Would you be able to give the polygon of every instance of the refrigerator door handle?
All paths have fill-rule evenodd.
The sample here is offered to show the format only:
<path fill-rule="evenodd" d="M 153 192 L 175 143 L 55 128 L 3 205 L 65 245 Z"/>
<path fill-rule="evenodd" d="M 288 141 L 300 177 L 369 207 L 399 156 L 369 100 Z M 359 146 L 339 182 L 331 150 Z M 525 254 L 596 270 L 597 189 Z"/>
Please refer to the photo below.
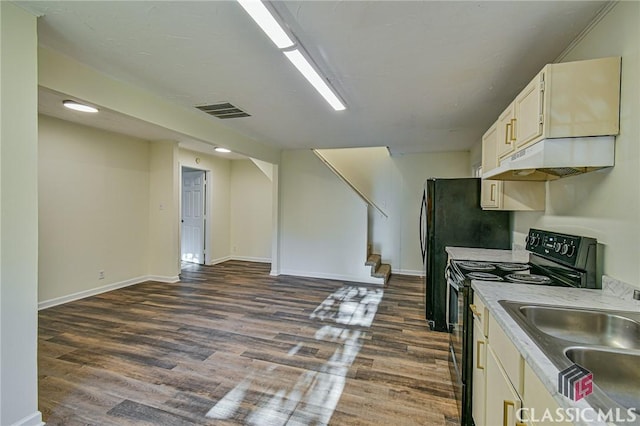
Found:
<path fill-rule="evenodd" d="M 419 236 L 420 240 L 421 252 L 423 262 L 425 261 L 426 249 L 426 244 L 424 231 L 423 226 L 423 218 L 426 213 L 426 191 L 424 191 L 421 203 L 420 213 L 419 220 Z"/>

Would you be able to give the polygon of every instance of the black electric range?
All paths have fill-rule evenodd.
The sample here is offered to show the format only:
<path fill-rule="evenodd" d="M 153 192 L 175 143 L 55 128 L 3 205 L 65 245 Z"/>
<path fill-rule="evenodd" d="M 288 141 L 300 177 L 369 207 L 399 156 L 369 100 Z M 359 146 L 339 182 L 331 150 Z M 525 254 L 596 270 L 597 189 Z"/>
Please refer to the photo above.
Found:
<path fill-rule="evenodd" d="M 530 228 L 526 241 L 526 248 L 529 253 L 529 263 L 512 263 L 483 261 L 451 260 L 447 268 L 448 296 L 447 312 L 448 328 L 450 333 L 450 369 L 463 426 L 473 425 L 472 414 L 471 388 L 472 372 L 473 314 L 469 306 L 473 300 L 472 280 L 493 281 L 504 283 L 504 285 L 519 285 L 523 284 L 580 288 L 602 288 L 596 272 L 597 262 L 597 241 L 593 238 L 556 233 Z"/>

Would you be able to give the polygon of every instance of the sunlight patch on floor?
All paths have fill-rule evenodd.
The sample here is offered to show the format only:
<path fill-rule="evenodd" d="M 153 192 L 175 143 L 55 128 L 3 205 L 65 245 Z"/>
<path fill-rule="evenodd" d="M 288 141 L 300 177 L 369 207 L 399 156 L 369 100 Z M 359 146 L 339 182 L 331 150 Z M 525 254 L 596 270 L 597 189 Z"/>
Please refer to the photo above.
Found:
<path fill-rule="evenodd" d="M 357 286 L 345 286 L 328 296 L 310 315 L 310 319 L 317 321 L 318 328 L 314 335 L 315 340 L 334 342 L 339 345 L 318 371 L 305 371 L 292 386 L 279 384 L 277 367 L 272 366 L 264 371 L 258 371 L 247 376 L 208 411 L 206 417 L 216 419 L 231 419 L 235 417 L 252 384 L 256 385 L 255 375 L 269 378 L 271 385 L 260 390 L 261 395 L 258 407 L 247 416 L 245 423 L 251 425 L 324 425 L 328 424 L 339 401 L 346 382 L 346 374 L 360 351 L 367 330 L 371 325 L 383 296 L 383 290 Z M 287 352 L 287 356 L 295 356 L 305 345 L 300 341 Z"/>

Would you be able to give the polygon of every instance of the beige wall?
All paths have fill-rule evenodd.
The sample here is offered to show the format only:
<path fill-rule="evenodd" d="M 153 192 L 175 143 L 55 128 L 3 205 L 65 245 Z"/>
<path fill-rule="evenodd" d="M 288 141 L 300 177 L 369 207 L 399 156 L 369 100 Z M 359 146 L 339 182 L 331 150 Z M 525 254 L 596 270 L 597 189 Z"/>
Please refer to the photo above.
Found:
<path fill-rule="evenodd" d="M 37 403 L 37 293 L 38 267 L 38 179 L 37 62 L 37 41 L 36 18 L 10 2 L 2 1 L 0 5 L 0 127 L 0 214 L 0 425 L 41 425 L 41 417 Z"/>
<path fill-rule="evenodd" d="M 39 287 L 38 294 L 41 302 L 148 275 L 148 245 L 150 225 L 149 216 L 149 171 L 150 151 L 149 142 L 76 124 L 45 116 L 39 116 Z M 106 277 L 101 280 L 97 274 L 103 269 Z"/>
<path fill-rule="evenodd" d="M 231 257 L 249 260 L 271 262 L 272 226 L 272 182 L 263 171 L 250 160 L 233 160 L 231 164 L 230 208 L 232 213 L 230 223 L 230 235 Z M 268 174 L 270 165 L 261 164 Z"/>
<path fill-rule="evenodd" d="M 537 227 L 575 234 L 594 236 L 604 247 L 604 273 L 618 279 L 640 287 L 640 263 L 637 258 L 640 245 L 640 24 L 640 2 L 619 2 L 570 52 L 562 61 L 580 60 L 611 56 L 622 56 L 621 118 L 620 133 L 616 138 L 615 168 L 562 179 L 547 184 L 547 210 L 543 213 L 515 213 L 514 221 L 515 238 L 521 240 L 529 227 Z"/>
<path fill-rule="evenodd" d="M 180 179 L 178 160 L 178 147 L 176 142 L 170 141 L 155 141 L 150 143 L 149 168 L 149 206 L 148 273 L 153 279 L 171 282 L 178 281 L 180 269 L 179 223 L 180 217 L 179 191 Z"/>
<path fill-rule="evenodd" d="M 369 208 L 369 242 L 373 244 L 373 251 L 382 255 L 383 261 L 391 264 L 393 272 L 416 275 L 423 273 L 418 228 L 421 197 L 425 180 L 431 177 L 445 178 L 470 177 L 470 157 L 469 152 L 428 153 L 390 156 L 386 148 L 357 148 L 347 149 L 319 150 L 322 155 L 366 196 L 385 212 L 387 218 L 374 209 Z"/>
<path fill-rule="evenodd" d="M 423 274 L 423 265 L 420 252 L 419 232 L 418 228 L 421 199 L 425 180 L 429 178 L 451 178 L 470 177 L 469 152 L 445 152 L 443 153 L 426 153 L 391 157 L 395 177 L 392 192 L 394 197 L 393 204 L 396 209 L 396 215 L 398 222 L 391 228 L 399 230 L 391 232 L 391 238 L 393 250 L 393 259 L 399 259 L 393 264 L 399 272 Z"/>
<path fill-rule="evenodd" d="M 312 276 L 364 282 L 374 282 L 370 276 L 370 268 L 363 266 L 366 260 L 367 226 L 366 222 L 367 208 L 365 203 L 321 162 L 310 150 L 291 150 L 283 152 L 279 168 L 280 205 L 279 218 L 280 241 L 279 252 L 279 272 L 286 275 Z"/>
<path fill-rule="evenodd" d="M 215 146 L 221 143 L 235 152 L 277 164 L 280 150 L 245 136 L 219 121 L 211 119 L 194 108 L 189 109 L 166 100 L 166 99 L 143 89 L 115 79 L 57 52 L 41 47 L 38 53 L 38 81 L 41 86 L 68 95 L 73 98 L 86 101 L 93 105 L 100 106 L 154 124 Z"/>

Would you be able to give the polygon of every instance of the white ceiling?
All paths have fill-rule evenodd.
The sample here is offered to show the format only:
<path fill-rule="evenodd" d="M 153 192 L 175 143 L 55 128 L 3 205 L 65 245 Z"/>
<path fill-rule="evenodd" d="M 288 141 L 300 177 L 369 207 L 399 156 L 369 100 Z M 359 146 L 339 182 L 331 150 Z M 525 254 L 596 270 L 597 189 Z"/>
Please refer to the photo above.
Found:
<path fill-rule="evenodd" d="M 327 148 L 365 146 L 388 146 L 393 153 L 405 153 L 469 149 L 513 98 L 544 64 L 554 61 L 597 14 L 606 1 L 473 1 L 301 1 L 275 2 L 273 6 L 337 88 L 349 108 L 343 112 L 333 111 L 234 1 L 26 1 L 18 4 L 41 16 L 38 27 L 40 44 L 64 54 L 120 80 L 139 86 L 185 107 L 228 101 L 253 115 L 223 122 L 243 134 L 280 148 Z M 114 111 L 99 126 L 149 139 L 181 138 L 165 129 L 131 121 Z M 59 105 L 41 100 L 41 111 L 54 116 Z"/>

